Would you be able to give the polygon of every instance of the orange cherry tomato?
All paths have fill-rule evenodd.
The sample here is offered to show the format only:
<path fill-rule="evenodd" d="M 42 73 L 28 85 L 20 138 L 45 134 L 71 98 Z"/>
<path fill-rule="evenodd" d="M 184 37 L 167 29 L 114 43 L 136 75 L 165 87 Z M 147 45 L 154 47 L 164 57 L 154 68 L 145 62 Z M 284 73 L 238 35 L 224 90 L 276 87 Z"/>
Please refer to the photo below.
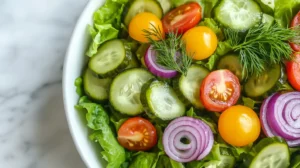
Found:
<path fill-rule="evenodd" d="M 201 6 L 196 2 L 189 2 L 191 3 L 184 4 L 174 9 L 166 14 L 162 20 L 163 26 L 165 32 L 174 32 L 178 31 L 178 33 L 183 33 L 193 27 L 196 26 L 201 19 L 202 17 L 202 13 Z"/>
<path fill-rule="evenodd" d="M 127 120 L 123 123 L 118 131 L 118 142 L 125 148 L 129 150 L 139 151 L 143 151 L 151 149 L 152 147 L 156 145 L 157 141 L 157 136 L 155 127 L 147 120 L 143 118 L 139 117 L 135 117 Z"/>
<path fill-rule="evenodd" d="M 220 116 L 218 123 L 218 129 L 220 134 L 224 141 L 234 146 L 239 146 L 237 147 L 245 146 L 253 142 L 259 137 L 261 129 L 260 122 L 260 121 L 257 115 L 252 109 L 245 106 L 237 105 L 238 106 L 233 106 L 224 111 Z"/>
<path fill-rule="evenodd" d="M 189 54 L 193 54 L 193 59 L 198 60 L 202 60 L 207 58 L 212 55 L 215 51 L 217 47 L 218 40 L 216 34 L 209 28 L 205 26 L 199 26 L 188 30 L 189 31 L 185 32 L 182 38 L 186 45 L 186 49 Z"/>
<path fill-rule="evenodd" d="M 293 87 L 297 90 L 300 91 L 300 53 L 294 53 L 295 57 L 293 61 L 287 62 L 286 67 L 287 74 L 288 78 L 288 80 Z"/>
<path fill-rule="evenodd" d="M 201 101 L 206 109 L 207 109 L 214 112 L 221 112 L 233 105 L 238 101 L 240 94 L 240 85 L 239 80 L 231 71 L 227 70 L 218 70 L 211 72 L 203 81 L 201 85 L 200 92 L 200 97 Z"/>
<path fill-rule="evenodd" d="M 165 35 L 166 34 L 164 34 L 161 20 L 155 15 L 151 13 L 145 12 L 144 12 L 136 15 L 131 21 L 129 25 L 129 35 L 134 39 L 138 41 L 143 43 L 147 43 L 148 41 L 148 40 L 145 36 L 145 32 L 142 30 L 146 30 L 150 31 L 153 30 L 153 26 L 161 31 L 163 39 Z M 158 38 L 154 36 L 151 37 L 155 40 L 158 40 Z"/>
<path fill-rule="evenodd" d="M 293 19 L 291 23 L 291 27 L 295 27 L 299 25 L 300 25 L 300 10 L 298 13 Z M 300 45 L 294 44 L 295 43 L 290 43 L 290 45 L 294 51 L 299 52 L 300 52 Z"/>

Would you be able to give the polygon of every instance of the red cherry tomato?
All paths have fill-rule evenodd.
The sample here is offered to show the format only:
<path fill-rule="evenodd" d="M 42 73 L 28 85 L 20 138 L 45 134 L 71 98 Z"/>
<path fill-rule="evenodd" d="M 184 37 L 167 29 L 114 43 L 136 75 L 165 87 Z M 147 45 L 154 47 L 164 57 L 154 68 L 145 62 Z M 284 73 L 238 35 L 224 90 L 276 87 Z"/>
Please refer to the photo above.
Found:
<path fill-rule="evenodd" d="M 163 28 L 166 33 L 169 32 L 174 32 L 178 31 L 178 33 L 183 33 L 189 29 L 197 25 L 200 20 L 201 20 L 202 16 L 202 11 L 201 7 L 198 3 L 194 2 L 190 2 L 192 3 L 185 4 L 178 7 L 167 13 L 162 20 L 163 26 Z"/>
<path fill-rule="evenodd" d="M 229 107 L 233 105 L 238 101 L 240 94 L 240 85 L 239 80 L 233 73 L 228 70 L 217 70 L 212 72 L 202 81 L 200 92 L 200 97 L 203 104 L 206 109 L 215 112 L 221 112 L 225 110 Z"/>
<path fill-rule="evenodd" d="M 125 148 L 129 150 L 139 151 L 143 151 L 148 150 L 157 144 L 157 136 L 155 127 L 147 120 L 143 118 L 139 117 L 135 117 L 127 120 L 123 123 L 118 131 L 118 142 Z"/>
<path fill-rule="evenodd" d="M 286 68 L 287 72 L 288 80 L 293 87 L 297 90 L 300 91 L 300 53 L 294 53 L 295 57 L 293 61 L 291 61 L 286 64 Z"/>
<path fill-rule="evenodd" d="M 300 10 L 298 13 L 294 18 L 291 23 L 291 27 L 295 27 L 299 25 L 300 25 Z M 294 51 L 299 52 L 300 52 L 300 45 L 297 45 L 293 43 L 290 43 L 290 45 Z"/>

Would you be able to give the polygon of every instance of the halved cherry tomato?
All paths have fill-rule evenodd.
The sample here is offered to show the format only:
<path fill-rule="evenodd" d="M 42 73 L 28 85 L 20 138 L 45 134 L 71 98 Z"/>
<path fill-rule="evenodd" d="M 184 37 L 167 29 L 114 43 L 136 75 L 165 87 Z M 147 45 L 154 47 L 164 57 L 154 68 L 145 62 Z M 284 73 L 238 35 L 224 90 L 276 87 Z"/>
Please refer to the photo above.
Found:
<path fill-rule="evenodd" d="M 202 13 L 201 6 L 196 2 L 190 2 L 192 3 L 185 4 L 178 7 L 167 13 L 162 20 L 163 26 L 165 32 L 174 32 L 178 31 L 178 33 L 183 33 L 189 29 L 197 25 L 199 21 L 200 21 L 202 17 Z"/>
<path fill-rule="evenodd" d="M 206 109 L 215 112 L 221 112 L 233 105 L 238 101 L 240 94 L 240 85 L 239 80 L 233 73 L 228 70 L 217 70 L 212 72 L 202 81 L 200 92 L 200 97 L 203 104 Z"/>
<path fill-rule="evenodd" d="M 143 151 L 148 150 L 157 144 L 157 136 L 155 127 L 147 120 L 143 118 L 139 117 L 135 117 L 127 120 L 123 123 L 118 131 L 118 142 L 125 148 L 129 150 L 139 151 Z"/>
<path fill-rule="evenodd" d="M 186 49 L 188 53 L 193 54 L 193 59 L 198 60 L 202 60 L 207 58 L 211 56 L 215 51 L 217 47 L 218 40 L 216 35 L 209 27 L 203 26 L 198 26 L 191 29 L 184 33 L 183 37 L 182 35 L 182 40 L 184 41 L 186 45 Z"/>
<path fill-rule="evenodd" d="M 286 68 L 287 72 L 288 80 L 293 87 L 297 90 L 300 91 L 300 53 L 294 53 L 295 57 L 293 61 L 291 61 L 286 64 Z"/>
<path fill-rule="evenodd" d="M 148 40 L 145 36 L 145 34 L 143 30 L 153 30 L 153 26 L 157 29 L 161 30 L 163 38 L 164 38 L 165 34 L 163 33 L 163 29 L 161 20 L 155 15 L 151 13 L 147 12 L 142 12 L 133 17 L 134 18 L 130 21 L 129 28 L 129 35 L 134 39 L 138 41 L 143 43 L 147 43 L 148 41 Z M 155 40 L 158 40 L 157 37 L 153 36 L 151 37 Z"/>
<path fill-rule="evenodd" d="M 300 10 L 298 13 L 293 19 L 291 23 L 291 27 L 295 27 L 299 25 L 300 25 Z M 290 45 L 294 51 L 299 52 L 300 52 L 300 45 L 297 45 L 293 43 L 290 43 Z"/>
<path fill-rule="evenodd" d="M 253 142 L 259 137 L 261 129 L 260 125 L 260 121 L 256 113 L 250 108 L 245 106 L 237 105 L 238 106 L 233 106 L 224 111 L 220 116 L 218 123 L 218 129 L 221 136 L 226 142 L 234 146 L 245 146 Z"/>

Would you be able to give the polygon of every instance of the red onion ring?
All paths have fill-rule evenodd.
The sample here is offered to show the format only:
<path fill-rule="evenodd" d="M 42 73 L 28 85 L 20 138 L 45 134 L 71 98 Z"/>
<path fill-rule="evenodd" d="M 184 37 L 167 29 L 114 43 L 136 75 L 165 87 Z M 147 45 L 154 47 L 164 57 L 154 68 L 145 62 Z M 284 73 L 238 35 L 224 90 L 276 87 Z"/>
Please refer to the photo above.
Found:
<path fill-rule="evenodd" d="M 290 92 L 282 94 L 277 93 L 273 95 L 266 99 L 262 106 L 260 115 L 262 126 L 263 124 L 263 129 L 266 135 L 270 137 L 275 136 L 280 136 L 286 140 L 289 146 L 293 147 L 294 146 L 300 145 L 300 92 Z"/>
<path fill-rule="evenodd" d="M 189 162 L 195 160 L 200 160 L 206 156 L 211 151 L 214 141 L 213 134 L 210 128 L 207 124 L 200 120 L 189 117 L 180 117 L 180 118 L 173 120 L 164 131 L 163 140 L 164 149 L 167 155 L 174 160 L 180 162 Z M 188 144 L 181 142 L 181 138 L 185 138 L 189 140 Z"/>
<path fill-rule="evenodd" d="M 159 77 L 166 78 L 171 78 L 176 76 L 177 75 L 177 71 L 173 70 L 169 70 L 160 65 L 156 62 L 156 52 L 151 48 L 153 48 L 152 44 L 148 49 L 146 53 L 144 58 L 145 62 L 145 64 L 149 70 L 150 72 Z"/>

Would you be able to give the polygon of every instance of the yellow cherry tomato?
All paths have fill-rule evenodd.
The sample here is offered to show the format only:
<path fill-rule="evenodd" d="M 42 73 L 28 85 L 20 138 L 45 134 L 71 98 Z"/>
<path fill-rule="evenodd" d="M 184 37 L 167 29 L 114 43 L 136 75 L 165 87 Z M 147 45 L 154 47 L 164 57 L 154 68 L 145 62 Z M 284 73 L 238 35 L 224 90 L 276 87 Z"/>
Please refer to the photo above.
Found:
<path fill-rule="evenodd" d="M 221 136 L 224 140 L 226 142 L 234 146 L 239 146 L 237 147 L 245 146 L 255 141 L 258 137 L 260 133 L 261 127 L 260 125 L 260 121 L 257 115 L 252 109 L 245 106 L 237 105 L 229 108 L 223 112 L 220 116 L 218 123 L 218 129 Z"/>
<path fill-rule="evenodd" d="M 217 47 L 217 42 L 218 42 L 216 34 L 209 28 L 205 26 L 199 26 L 193 28 L 189 30 L 183 35 L 182 39 L 186 44 L 186 49 L 188 53 L 194 54 L 192 59 L 198 60 L 202 60 L 207 58 L 212 55 L 215 51 Z"/>
<path fill-rule="evenodd" d="M 160 29 L 160 30 L 162 33 L 163 39 L 164 37 L 164 33 L 161 20 L 155 15 L 151 13 L 145 12 L 144 12 L 136 15 L 131 21 L 129 25 L 129 35 L 134 39 L 138 41 L 143 43 L 147 43 L 148 41 L 148 40 L 145 36 L 145 32 L 144 34 L 143 30 L 149 30 L 153 29 L 153 25 L 156 29 Z M 152 37 L 154 40 L 158 40 L 156 37 L 152 36 Z"/>

